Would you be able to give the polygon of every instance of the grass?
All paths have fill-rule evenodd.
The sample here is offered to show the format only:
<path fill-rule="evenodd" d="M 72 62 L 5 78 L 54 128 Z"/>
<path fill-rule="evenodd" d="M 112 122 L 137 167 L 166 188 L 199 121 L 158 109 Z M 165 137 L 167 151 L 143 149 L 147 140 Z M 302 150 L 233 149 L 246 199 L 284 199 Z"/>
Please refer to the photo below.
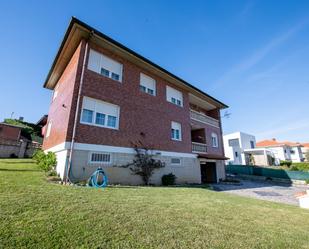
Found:
<path fill-rule="evenodd" d="M 104 190 L 81 187 L 63 186 L 47 182 L 43 173 L 38 170 L 31 160 L 0 160 L 0 248 L 152 248 L 309 248 L 309 211 L 292 206 L 251 199 L 212 191 L 204 188 L 168 187 L 110 187 Z"/>

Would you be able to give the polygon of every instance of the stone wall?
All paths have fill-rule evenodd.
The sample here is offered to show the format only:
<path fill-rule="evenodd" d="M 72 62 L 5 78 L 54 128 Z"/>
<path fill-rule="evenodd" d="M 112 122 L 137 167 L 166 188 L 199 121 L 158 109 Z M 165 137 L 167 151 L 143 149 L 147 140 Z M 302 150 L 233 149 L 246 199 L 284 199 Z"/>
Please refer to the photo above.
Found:
<path fill-rule="evenodd" d="M 36 149 L 40 148 L 40 145 L 36 144 L 31 143 L 33 142 L 23 141 L 17 141 L 4 139 L 0 139 L 0 158 L 5 158 L 16 157 L 21 158 L 28 157 L 32 157 L 33 154 Z"/>

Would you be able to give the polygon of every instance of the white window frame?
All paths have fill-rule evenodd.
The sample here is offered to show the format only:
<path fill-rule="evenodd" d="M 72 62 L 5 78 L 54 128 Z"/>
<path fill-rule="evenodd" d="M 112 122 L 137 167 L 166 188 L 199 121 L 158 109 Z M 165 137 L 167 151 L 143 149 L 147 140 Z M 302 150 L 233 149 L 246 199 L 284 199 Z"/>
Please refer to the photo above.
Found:
<path fill-rule="evenodd" d="M 140 91 L 144 93 L 148 94 L 152 96 L 156 96 L 156 80 L 149 76 L 143 73 L 140 73 Z M 147 86 L 142 83 L 142 79 L 143 77 L 149 80 L 153 81 L 154 87 L 153 89 Z M 149 93 L 148 90 L 152 90 L 153 92 L 153 94 Z M 141 88 L 142 87 L 144 87 L 146 91 L 142 91 Z"/>
<path fill-rule="evenodd" d="M 218 143 L 219 143 L 218 139 L 218 135 L 216 133 L 212 132 L 211 134 L 212 146 L 214 148 L 218 148 L 219 147 Z M 215 140 L 215 144 L 214 142 Z"/>
<path fill-rule="evenodd" d="M 88 163 L 94 165 L 92 164 L 99 165 L 111 165 L 112 163 L 112 153 L 100 151 L 90 151 L 88 154 Z M 104 154 L 109 155 L 109 160 L 110 158 L 109 162 L 103 161 L 105 162 L 93 161 L 92 160 L 92 155 L 95 154 Z"/>
<path fill-rule="evenodd" d="M 50 135 L 52 126 L 52 121 L 49 121 L 47 125 L 46 133 L 46 137 L 47 139 Z"/>
<path fill-rule="evenodd" d="M 171 135 L 170 135 L 172 140 L 177 141 L 182 141 L 182 128 L 181 123 L 180 123 L 173 121 L 171 123 Z M 177 130 L 179 130 L 179 139 L 172 137 L 172 129 Z M 179 124 L 179 129 L 174 128 L 172 127 L 178 126 Z"/>
<path fill-rule="evenodd" d="M 115 60 L 93 49 L 90 49 L 88 60 L 88 62 L 87 69 L 93 72 L 95 72 L 104 77 L 106 77 L 112 80 L 122 83 L 123 73 L 123 64 L 118 61 Z M 117 75 L 119 74 L 115 72 L 103 67 L 102 65 L 102 61 L 104 57 L 111 61 L 120 65 L 119 80 L 112 78 L 112 73 L 117 74 Z M 90 62 L 90 55 L 92 52 L 96 53 L 100 55 L 99 70 L 98 72 L 97 70 L 90 68 L 89 64 L 90 66 L 89 60 Z M 102 68 L 108 71 L 110 71 L 109 72 L 108 76 L 101 73 Z"/>
<path fill-rule="evenodd" d="M 177 157 L 175 157 L 171 158 L 171 162 L 170 160 L 171 166 L 182 166 L 182 159 Z M 173 163 L 172 160 L 175 159 L 179 159 L 179 163 Z"/>
<path fill-rule="evenodd" d="M 182 92 L 171 87 L 170 86 L 166 86 L 166 100 L 171 103 L 177 106 L 182 107 L 183 107 L 183 94 Z M 180 105 L 176 103 L 178 102 L 176 101 L 180 101 Z M 171 100 L 174 99 L 175 99 L 175 103 Z M 178 95 L 179 95 L 179 97 L 175 96 Z"/>
<path fill-rule="evenodd" d="M 91 109 L 84 108 L 84 103 L 83 103 L 80 114 L 80 122 L 81 124 L 94 126 L 111 129 L 118 130 L 119 130 L 120 114 L 120 106 L 103 101 L 92 98 L 85 96 L 83 98 L 89 99 L 96 102 L 94 103 L 100 103 L 100 102 L 104 104 L 113 106 L 117 108 L 116 125 L 115 127 L 107 126 L 108 118 L 108 116 L 113 116 L 106 113 L 104 113 L 97 111 L 97 105 L 95 104 L 94 110 L 90 110 Z M 85 109 L 92 111 L 93 111 L 92 122 L 90 123 L 86 122 L 82 120 L 83 110 Z M 96 124 L 95 122 L 97 113 L 100 113 L 105 115 L 105 125 Z M 84 99 L 83 100 L 84 102 Z"/>

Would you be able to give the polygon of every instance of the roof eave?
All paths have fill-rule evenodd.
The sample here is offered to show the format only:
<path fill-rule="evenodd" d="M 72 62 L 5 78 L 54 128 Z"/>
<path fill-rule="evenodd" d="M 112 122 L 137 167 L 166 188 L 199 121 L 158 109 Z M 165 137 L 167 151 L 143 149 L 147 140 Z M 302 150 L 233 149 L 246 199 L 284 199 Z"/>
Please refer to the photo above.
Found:
<path fill-rule="evenodd" d="M 97 30 L 85 23 L 74 17 L 72 17 L 63 39 L 58 50 L 48 74 L 44 83 L 44 88 L 53 89 L 47 86 L 50 79 L 62 52 L 64 48 L 68 38 L 75 24 L 76 24 L 87 30 L 89 34 L 93 33 L 102 38 L 122 49 L 143 61 L 150 65 L 154 67 L 185 85 L 195 91 L 205 96 L 215 102 L 217 107 L 221 109 L 229 108 L 229 106 L 225 104 L 211 96 L 189 83 L 170 72 L 163 68 L 146 58 L 142 56 L 118 42 L 109 37 Z"/>

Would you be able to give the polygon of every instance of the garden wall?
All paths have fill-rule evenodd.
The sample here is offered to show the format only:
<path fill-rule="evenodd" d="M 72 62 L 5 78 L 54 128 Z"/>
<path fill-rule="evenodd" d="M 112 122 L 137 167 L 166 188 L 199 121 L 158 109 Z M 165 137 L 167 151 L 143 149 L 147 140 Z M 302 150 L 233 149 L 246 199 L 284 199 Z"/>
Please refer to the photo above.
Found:
<path fill-rule="evenodd" d="M 5 158 L 16 157 L 21 158 L 28 157 L 32 157 L 33 154 L 36 149 L 40 148 L 39 144 L 32 143 L 31 141 L 19 141 L 4 139 L 0 139 L 0 158 Z"/>
<path fill-rule="evenodd" d="M 297 171 L 292 171 L 280 169 L 273 169 L 261 167 L 245 165 L 226 165 L 226 169 L 227 173 L 245 175 L 261 176 L 273 178 L 278 178 L 292 180 L 302 180 L 304 181 L 309 179 L 309 172 Z"/>

